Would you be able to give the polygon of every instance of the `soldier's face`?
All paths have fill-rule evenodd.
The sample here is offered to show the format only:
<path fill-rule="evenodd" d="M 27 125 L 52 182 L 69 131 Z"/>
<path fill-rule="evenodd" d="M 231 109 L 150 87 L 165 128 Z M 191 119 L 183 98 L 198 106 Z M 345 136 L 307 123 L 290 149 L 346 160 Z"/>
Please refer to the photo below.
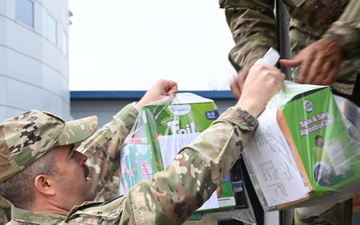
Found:
<path fill-rule="evenodd" d="M 76 151 L 73 145 L 72 146 L 63 146 L 54 148 L 55 154 L 55 164 L 57 168 L 57 177 L 54 186 L 56 189 L 56 193 L 59 195 L 61 203 L 68 211 L 75 205 L 83 203 L 85 201 L 94 199 L 94 192 L 91 188 L 91 180 L 88 176 L 88 170 L 86 167 L 85 162 L 88 158 L 86 156 Z"/>

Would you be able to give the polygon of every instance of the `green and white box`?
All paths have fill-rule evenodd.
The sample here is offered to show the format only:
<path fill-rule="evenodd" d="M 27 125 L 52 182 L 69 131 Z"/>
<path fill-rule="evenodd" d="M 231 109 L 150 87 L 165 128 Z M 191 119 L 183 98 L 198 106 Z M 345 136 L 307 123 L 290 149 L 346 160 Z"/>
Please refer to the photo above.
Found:
<path fill-rule="evenodd" d="M 152 104 L 144 106 L 141 111 L 147 141 L 148 140 L 150 151 L 152 151 L 154 156 L 156 171 L 163 170 L 176 155 L 178 150 L 184 145 L 189 143 L 193 140 L 203 131 L 208 128 L 213 121 L 218 117 L 218 112 L 212 100 L 200 97 L 190 93 L 179 93 L 170 104 Z"/>
<path fill-rule="evenodd" d="M 302 85 L 289 82 L 285 87 L 285 90 L 271 99 L 266 109 L 259 117 L 259 126 L 244 151 L 244 157 L 250 177 L 256 190 L 261 203 L 266 211 L 328 203 L 332 203 L 342 193 L 346 193 L 351 186 L 360 179 L 360 166 L 356 144 L 348 134 L 342 116 L 339 111 L 331 91 L 329 87 L 312 85 Z"/>
<path fill-rule="evenodd" d="M 201 97 L 191 93 L 179 93 L 166 103 L 156 103 L 147 105 L 143 107 L 140 114 L 142 123 L 140 128 L 142 134 L 136 134 L 126 140 L 126 142 L 121 150 L 121 167 L 122 179 L 120 185 L 120 193 L 123 194 L 132 186 L 144 179 L 150 180 L 155 173 L 164 169 L 176 155 L 181 148 L 189 143 L 196 138 L 199 134 L 210 126 L 212 122 L 218 118 L 218 112 L 213 100 Z M 236 205 L 234 195 L 229 178 L 228 176 L 221 186 L 211 197 L 198 211 L 211 210 L 215 210 L 227 208 L 232 208 Z"/>
<path fill-rule="evenodd" d="M 213 101 L 190 93 L 181 93 L 176 96 L 176 100 L 169 104 L 154 104 L 143 106 L 142 113 L 144 124 L 144 128 L 149 145 L 150 152 L 153 153 L 155 163 L 156 171 L 163 170 L 176 155 L 181 148 L 189 143 L 193 140 L 203 131 L 208 128 L 211 124 L 218 116 L 218 112 Z M 214 210 L 226 208 L 232 208 L 236 205 L 231 184 L 229 179 L 225 179 L 222 185 L 198 211 L 209 210 Z"/>

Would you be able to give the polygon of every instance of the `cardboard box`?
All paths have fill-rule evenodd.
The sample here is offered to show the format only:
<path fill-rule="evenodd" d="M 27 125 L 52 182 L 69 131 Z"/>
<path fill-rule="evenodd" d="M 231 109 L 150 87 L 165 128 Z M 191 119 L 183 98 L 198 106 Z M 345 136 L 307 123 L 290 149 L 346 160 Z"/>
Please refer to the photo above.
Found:
<path fill-rule="evenodd" d="M 141 111 L 141 117 L 142 123 L 141 130 L 142 134 L 127 139 L 121 151 L 121 162 L 122 180 L 120 186 L 120 193 L 123 194 L 132 186 L 136 184 L 143 179 L 150 179 L 155 173 L 164 169 L 176 155 L 181 148 L 192 141 L 203 131 L 208 128 L 213 121 L 218 118 L 218 112 L 213 101 L 190 93 L 182 93 L 176 95 L 176 101 L 170 104 L 153 104 L 144 106 Z M 214 209 L 215 210 L 229 207 L 233 208 L 236 205 L 233 190 L 228 176 L 222 185 L 198 211 Z"/>
<path fill-rule="evenodd" d="M 327 203 L 333 203 L 335 198 L 346 192 L 349 187 L 360 178 L 360 165 L 356 148 L 348 133 L 331 91 L 329 87 L 310 85 L 288 84 L 284 91 L 274 97 L 269 103 L 266 109 L 259 117 L 259 126 L 255 132 L 253 138 L 249 142 L 243 155 L 249 174 L 260 201 L 266 211 L 288 208 L 307 206 Z"/>

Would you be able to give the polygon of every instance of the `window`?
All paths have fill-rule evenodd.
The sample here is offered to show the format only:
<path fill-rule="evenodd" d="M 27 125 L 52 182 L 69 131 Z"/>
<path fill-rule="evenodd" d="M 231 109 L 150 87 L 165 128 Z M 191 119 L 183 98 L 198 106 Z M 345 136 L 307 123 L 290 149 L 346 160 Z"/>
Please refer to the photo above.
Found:
<path fill-rule="evenodd" d="M 57 24 L 54 18 L 49 15 L 47 15 L 47 37 L 49 41 L 55 44 L 57 43 Z"/>
<path fill-rule="evenodd" d="M 34 24 L 33 17 L 34 19 L 34 5 L 32 1 L 30 0 L 16 0 L 16 19 L 26 25 L 32 28 L 33 28 Z"/>
<path fill-rule="evenodd" d="M 63 52 L 66 56 L 68 53 L 68 38 L 66 33 L 64 31 L 63 34 L 62 49 Z"/>

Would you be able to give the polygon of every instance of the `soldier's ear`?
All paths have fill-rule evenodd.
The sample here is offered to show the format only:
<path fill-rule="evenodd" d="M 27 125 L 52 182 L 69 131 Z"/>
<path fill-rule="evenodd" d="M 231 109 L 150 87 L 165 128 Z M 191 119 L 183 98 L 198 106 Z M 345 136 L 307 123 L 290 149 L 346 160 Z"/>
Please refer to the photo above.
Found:
<path fill-rule="evenodd" d="M 55 195 L 56 193 L 54 186 L 54 182 L 55 180 L 54 176 L 50 175 L 39 175 L 35 177 L 34 182 L 34 187 L 36 192 L 38 192 L 38 193 L 46 196 Z"/>

